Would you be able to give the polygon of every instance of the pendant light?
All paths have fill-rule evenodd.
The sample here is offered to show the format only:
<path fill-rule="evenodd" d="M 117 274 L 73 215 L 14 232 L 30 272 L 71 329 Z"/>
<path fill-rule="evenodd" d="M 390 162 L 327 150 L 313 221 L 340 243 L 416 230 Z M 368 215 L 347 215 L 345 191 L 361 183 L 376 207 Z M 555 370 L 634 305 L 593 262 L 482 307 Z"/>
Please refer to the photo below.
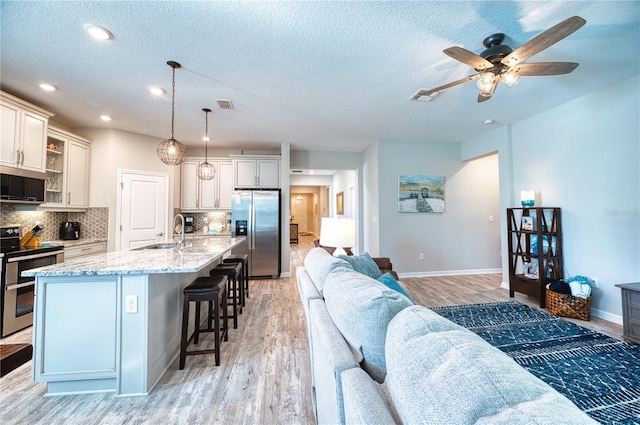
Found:
<path fill-rule="evenodd" d="M 164 163 L 168 165 L 180 165 L 186 158 L 186 147 L 174 138 L 174 126 L 175 104 L 175 70 L 182 66 L 180 64 L 174 61 L 168 61 L 167 63 L 172 69 L 173 74 L 172 85 L 171 123 L 171 138 L 160 143 L 157 148 L 157 154 L 159 159 Z"/>
<path fill-rule="evenodd" d="M 202 108 L 205 113 L 205 136 L 202 138 L 205 142 L 205 161 L 197 166 L 197 176 L 202 180 L 210 180 L 214 178 L 216 174 L 216 167 L 212 164 L 208 163 L 208 152 L 207 148 L 209 139 L 208 130 L 208 115 L 212 110 L 208 108 Z"/>

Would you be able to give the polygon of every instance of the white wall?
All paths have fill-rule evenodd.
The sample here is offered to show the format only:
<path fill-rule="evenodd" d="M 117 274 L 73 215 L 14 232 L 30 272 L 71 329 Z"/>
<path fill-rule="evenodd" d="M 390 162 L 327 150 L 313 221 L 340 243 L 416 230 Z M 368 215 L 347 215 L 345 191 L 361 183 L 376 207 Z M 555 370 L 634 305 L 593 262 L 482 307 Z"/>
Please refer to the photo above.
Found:
<path fill-rule="evenodd" d="M 465 163 L 460 160 L 460 144 L 411 143 L 398 141 L 381 141 L 378 145 L 378 162 L 380 255 L 391 257 L 396 271 L 405 275 L 445 274 L 499 271 L 501 266 L 500 247 L 500 215 L 498 181 L 498 164 L 495 156 Z M 398 176 L 402 174 L 431 175 L 445 176 L 445 193 L 446 211 L 442 213 L 398 213 Z M 424 253 L 424 260 L 419 259 L 419 253 Z M 489 221 L 490 216 L 494 216 L 494 222 Z"/>
<path fill-rule="evenodd" d="M 621 83 L 512 125 L 505 131 L 494 131 L 492 140 L 471 140 L 464 143 L 462 149 L 464 155 L 477 155 L 483 151 L 500 151 L 500 170 L 512 173 L 511 184 L 503 184 L 505 177 L 501 176 L 501 186 L 511 186 L 508 194 L 501 193 L 501 209 L 519 205 L 519 190 L 532 188 L 539 192 L 540 206 L 562 207 L 565 276 L 580 275 L 598 278 L 600 287 L 594 290 L 592 312 L 596 316 L 620 322 L 621 309 L 620 290 L 614 284 L 640 281 L 640 97 L 640 77 L 635 77 Z"/>
<path fill-rule="evenodd" d="M 180 167 L 166 165 L 159 160 L 156 154 L 156 147 L 162 140 L 147 136 L 118 130 L 106 129 L 88 129 L 74 129 L 75 132 L 92 140 L 90 168 L 90 207 L 109 207 L 108 244 L 107 248 L 110 252 L 115 249 L 116 235 L 116 206 L 118 194 L 118 188 L 117 173 L 118 169 L 144 171 L 158 173 L 165 173 L 169 175 L 169 210 L 166 217 L 173 217 L 173 208 L 179 208 L 179 183 Z"/>
<path fill-rule="evenodd" d="M 379 203 L 378 168 L 378 144 L 376 143 L 363 153 L 363 168 L 362 209 L 363 251 L 368 252 L 373 256 L 380 256 L 380 235 L 378 223 L 380 207 Z"/>

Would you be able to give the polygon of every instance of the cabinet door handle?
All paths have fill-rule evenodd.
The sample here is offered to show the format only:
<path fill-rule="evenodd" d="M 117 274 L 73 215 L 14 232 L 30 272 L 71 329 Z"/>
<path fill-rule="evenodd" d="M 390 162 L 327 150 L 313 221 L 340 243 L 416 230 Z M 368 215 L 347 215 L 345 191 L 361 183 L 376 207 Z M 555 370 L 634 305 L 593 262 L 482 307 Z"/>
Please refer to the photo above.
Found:
<path fill-rule="evenodd" d="M 71 194 L 69 191 L 67 194 L 67 203 L 70 204 L 71 202 Z"/>

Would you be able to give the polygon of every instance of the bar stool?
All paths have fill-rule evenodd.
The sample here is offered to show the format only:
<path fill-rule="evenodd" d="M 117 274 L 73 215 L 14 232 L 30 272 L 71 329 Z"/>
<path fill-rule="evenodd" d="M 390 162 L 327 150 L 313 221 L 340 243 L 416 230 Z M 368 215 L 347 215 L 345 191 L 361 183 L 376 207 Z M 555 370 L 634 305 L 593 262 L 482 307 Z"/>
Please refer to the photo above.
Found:
<path fill-rule="evenodd" d="M 227 276 L 227 298 L 233 300 L 231 301 L 232 309 L 232 315 L 230 316 L 233 320 L 234 325 L 234 329 L 238 327 L 238 313 L 242 313 L 242 302 L 241 304 L 242 291 L 239 291 L 238 283 L 240 283 L 239 279 L 242 272 L 242 263 L 230 264 L 225 264 L 221 263 L 209 271 L 211 276 Z"/>
<path fill-rule="evenodd" d="M 220 350 L 221 340 L 228 341 L 228 320 L 226 314 L 220 315 L 220 309 L 224 308 L 226 312 L 226 280 L 224 276 L 213 276 L 211 277 L 200 277 L 196 279 L 183 290 L 184 295 L 181 340 L 179 362 L 179 370 L 185 369 L 184 368 L 187 355 L 215 354 L 215 362 L 216 366 L 220 366 Z M 215 338 L 214 345 L 214 349 L 187 351 L 187 348 L 192 339 L 194 344 L 198 344 L 199 340 L 199 332 L 213 332 Z M 189 308 L 191 302 L 196 302 L 195 319 L 195 328 L 193 333 L 189 338 L 188 334 Z M 200 308 L 203 301 L 209 303 L 208 308 L 208 327 L 204 329 L 200 329 Z M 222 317 L 223 323 L 222 329 L 220 326 L 220 320 Z"/>
<path fill-rule="evenodd" d="M 238 262 L 243 264 L 244 288 L 244 297 L 249 297 L 249 281 L 248 258 L 248 254 L 233 254 L 223 259 L 223 263 L 238 263 Z M 244 298 L 243 299 L 243 307 L 244 305 Z"/>

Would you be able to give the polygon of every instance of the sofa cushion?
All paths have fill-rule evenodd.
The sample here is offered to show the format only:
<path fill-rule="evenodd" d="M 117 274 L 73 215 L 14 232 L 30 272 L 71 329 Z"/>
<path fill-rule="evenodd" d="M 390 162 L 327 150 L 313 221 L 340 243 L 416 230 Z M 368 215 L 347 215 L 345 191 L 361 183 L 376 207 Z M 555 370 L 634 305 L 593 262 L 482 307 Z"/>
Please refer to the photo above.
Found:
<path fill-rule="evenodd" d="M 407 288 L 402 285 L 388 272 L 386 272 L 376 279 L 378 281 L 393 290 L 395 290 L 404 295 L 412 301 L 412 304 L 415 304 L 415 302 L 412 298 Z"/>
<path fill-rule="evenodd" d="M 384 349 L 388 323 L 398 312 L 412 304 L 410 300 L 396 291 L 388 288 L 374 279 L 355 271 L 344 268 L 337 268 L 327 276 L 324 288 L 324 296 L 328 311 L 335 324 L 352 348 L 362 356 L 361 367 L 370 374 L 372 378 L 379 382 L 384 382 L 386 371 Z"/>
<path fill-rule="evenodd" d="M 342 266 L 352 269 L 351 265 L 346 261 L 331 255 L 325 250 L 322 248 L 312 248 L 306 256 L 304 260 L 304 266 L 307 272 L 316 286 L 320 294 L 323 295 L 323 288 L 327 277 L 330 272 L 337 267 Z"/>
<path fill-rule="evenodd" d="M 339 255 L 336 257 L 342 259 L 350 263 L 352 268 L 356 271 L 376 279 L 381 276 L 381 272 L 378 266 L 369 253 L 365 252 L 357 256 Z"/>
<path fill-rule="evenodd" d="M 387 383 L 393 401 L 401 418 L 404 423 L 453 424 L 555 424 L 593 424 L 592 420 L 562 395 L 518 365 L 514 360 L 473 333 L 452 323 L 426 308 L 421 306 L 414 306 L 401 311 L 389 324 L 386 343 Z"/>

